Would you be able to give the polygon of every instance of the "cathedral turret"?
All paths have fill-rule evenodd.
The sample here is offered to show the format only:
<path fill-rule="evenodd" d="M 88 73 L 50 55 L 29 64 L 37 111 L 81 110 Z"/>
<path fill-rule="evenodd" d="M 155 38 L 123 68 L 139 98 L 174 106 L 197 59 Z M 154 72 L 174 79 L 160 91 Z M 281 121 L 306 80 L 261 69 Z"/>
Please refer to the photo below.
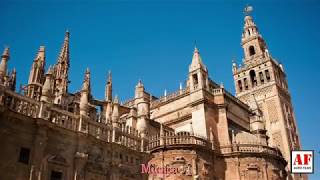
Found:
<path fill-rule="evenodd" d="M 64 42 L 59 55 L 58 58 L 57 64 L 55 66 L 55 71 L 54 75 L 55 79 L 55 98 L 54 103 L 57 104 L 64 104 L 63 99 L 63 97 L 65 97 L 68 91 L 68 82 L 69 84 L 68 75 L 69 65 L 70 61 L 69 54 L 69 39 L 70 33 L 67 31 L 65 35 L 65 37 Z"/>
<path fill-rule="evenodd" d="M 39 100 L 41 95 L 41 90 L 44 79 L 45 65 L 45 47 L 41 45 L 36 56 L 34 60 L 30 71 L 28 83 L 27 88 L 27 96 L 33 98 L 37 100 Z"/>
<path fill-rule="evenodd" d="M 113 101 L 112 100 L 112 78 L 111 71 L 109 71 L 108 74 L 108 78 L 107 83 L 105 89 L 105 100 L 109 102 Z"/>
<path fill-rule="evenodd" d="M 135 105 L 137 109 L 137 122 L 136 126 L 137 130 L 144 134 L 147 133 L 148 129 L 149 108 L 149 103 L 148 101 L 149 97 L 146 97 L 145 94 L 144 90 L 144 86 L 140 80 L 136 86 L 135 93 Z"/>
<path fill-rule="evenodd" d="M 85 73 L 85 77 L 83 82 L 82 91 L 81 89 L 80 106 L 80 115 L 84 115 L 87 116 L 88 114 L 88 107 L 90 91 L 90 72 L 88 68 Z"/>
<path fill-rule="evenodd" d="M 113 103 L 112 118 L 112 123 L 113 127 L 120 127 L 118 126 L 119 124 L 119 101 L 117 96 L 115 96 Z"/>
<path fill-rule="evenodd" d="M 105 114 L 105 123 L 111 122 L 112 110 L 112 102 L 107 102 L 106 106 L 105 109 L 106 107 Z"/>
<path fill-rule="evenodd" d="M 9 80 L 9 88 L 13 91 L 15 91 L 16 87 L 16 70 L 14 67 L 10 75 Z"/>
<path fill-rule="evenodd" d="M 46 78 L 44 84 L 42 88 L 42 91 L 40 100 L 43 101 L 48 102 L 52 102 L 52 81 L 53 71 L 51 67 L 49 67 L 48 71 L 45 76 L 46 76 Z"/>
<path fill-rule="evenodd" d="M 190 89 L 191 91 L 195 90 L 199 88 L 207 88 L 209 83 L 208 78 L 208 71 L 206 67 L 203 63 L 200 54 L 199 50 L 195 47 L 193 55 L 192 62 L 189 67 L 189 79 Z"/>
<path fill-rule="evenodd" d="M 0 70 L 0 84 L 4 84 L 4 80 L 6 75 L 7 75 L 7 63 L 10 57 L 9 54 L 9 48 L 5 48 L 3 53 L 1 57 Z"/>

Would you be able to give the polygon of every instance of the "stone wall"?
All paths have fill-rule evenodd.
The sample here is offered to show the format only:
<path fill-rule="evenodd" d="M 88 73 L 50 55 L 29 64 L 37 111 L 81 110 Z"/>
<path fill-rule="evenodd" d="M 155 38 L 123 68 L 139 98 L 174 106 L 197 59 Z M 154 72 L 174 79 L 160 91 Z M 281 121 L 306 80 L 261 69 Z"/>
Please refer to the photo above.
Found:
<path fill-rule="evenodd" d="M 93 179 L 97 180 L 108 179 L 145 179 L 146 175 L 139 174 L 140 164 L 148 161 L 148 154 L 128 148 L 118 143 L 108 142 L 100 140 L 95 137 L 85 133 L 71 131 L 58 126 L 42 119 L 25 116 L 11 111 L 1 106 L 0 117 L 0 141 L 3 148 L 0 148 L 0 162 L 2 162 L 0 166 L 1 179 L 11 180 L 16 179 L 50 179 L 51 176 L 61 176 L 62 179 L 75 179 L 79 180 L 86 179 Z"/>

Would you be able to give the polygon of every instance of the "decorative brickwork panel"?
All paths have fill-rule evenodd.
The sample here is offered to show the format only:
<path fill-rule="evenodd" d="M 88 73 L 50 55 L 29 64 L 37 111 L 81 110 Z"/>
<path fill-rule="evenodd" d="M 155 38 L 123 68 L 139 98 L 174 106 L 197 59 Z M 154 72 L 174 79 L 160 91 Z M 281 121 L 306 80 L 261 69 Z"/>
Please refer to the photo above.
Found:
<path fill-rule="evenodd" d="M 269 118 L 270 123 L 273 123 L 278 121 L 279 117 L 278 118 L 277 108 L 275 100 L 269 100 L 265 103 L 267 103 L 267 107 Z"/>
<path fill-rule="evenodd" d="M 272 134 L 273 145 L 277 147 L 283 152 L 283 146 L 282 137 L 280 132 L 277 132 Z"/>

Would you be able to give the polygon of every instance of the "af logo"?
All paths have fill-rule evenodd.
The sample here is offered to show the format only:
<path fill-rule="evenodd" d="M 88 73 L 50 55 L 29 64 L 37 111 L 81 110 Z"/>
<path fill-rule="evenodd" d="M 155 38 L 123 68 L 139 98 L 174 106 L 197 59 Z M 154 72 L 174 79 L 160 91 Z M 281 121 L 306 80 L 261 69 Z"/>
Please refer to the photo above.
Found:
<path fill-rule="evenodd" d="M 314 151 L 312 150 L 299 150 L 295 151 L 291 151 L 291 172 L 294 174 L 299 173 L 303 173 L 307 174 L 311 173 L 311 175 L 314 171 Z"/>

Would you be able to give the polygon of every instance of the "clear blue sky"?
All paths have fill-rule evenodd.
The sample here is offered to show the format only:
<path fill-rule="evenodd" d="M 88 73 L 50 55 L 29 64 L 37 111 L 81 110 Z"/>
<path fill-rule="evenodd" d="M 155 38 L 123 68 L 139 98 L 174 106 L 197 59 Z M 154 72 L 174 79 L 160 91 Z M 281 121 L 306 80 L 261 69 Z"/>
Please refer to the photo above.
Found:
<path fill-rule="evenodd" d="M 122 100 L 132 97 L 136 83 L 141 78 L 147 90 L 157 96 L 162 95 L 165 88 L 170 92 L 176 90 L 179 86 L 179 82 L 186 79 L 195 41 L 196 40 L 204 62 L 208 67 L 210 76 L 218 83 L 222 82 L 229 91 L 234 92 L 234 88 L 231 67 L 231 60 L 234 56 L 240 63 L 243 54 L 240 44 L 243 22 L 243 8 L 248 3 L 254 6 L 253 17 L 268 45 L 271 55 L 283 63 L 288 76 L 289 86 L 292 97 L 301 138 L 304 149 L 312 149 L 320 152 L 319 129 L 319 96 L 320 38 L 320 3 L 313 1 L 209 1 L 183 0 L 163 1 L 158 0 L 130 1 L 71 1 L 46 1 L 0 0 L 0 46 L 9 45 L 11 50 L 10 68 L 17 67 L 18 84 L 26 84 L 32 61 L 40 45 L 46 45 L 47 61 L 47 66 L 55 63 L 64 37 L 65 30 L 69 29 L 71 36 L 71 51 L 70 90 L 75 91 L 80 89 L 85 68 L 89 67 L 91 71 L 93 95 L 97 98 L 103 98 L 107 71 L 112 70 L 113 75 L 114 93 L 118 94 Z M 319 172 L 319 153 L 316 153 L 316 174 L 310 179 L 320 179 Z"/>

